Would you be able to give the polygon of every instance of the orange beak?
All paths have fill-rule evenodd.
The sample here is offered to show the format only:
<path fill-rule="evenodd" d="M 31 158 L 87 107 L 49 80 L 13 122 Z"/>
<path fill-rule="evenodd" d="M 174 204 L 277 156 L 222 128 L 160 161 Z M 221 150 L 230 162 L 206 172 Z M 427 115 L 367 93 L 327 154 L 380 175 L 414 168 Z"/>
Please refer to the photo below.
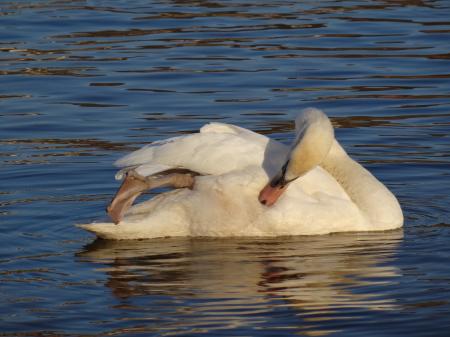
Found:
<path fill-rule="evenodd" d="M 268 206 L 271 206 L 276 203 L 279 198 L 285 191 L 288 185 L 286 184 L 278 184 L 274 186 L 272 186 L 272 182 L 269 182 L 261 191 L 258 198 L 261 204 Z"/>

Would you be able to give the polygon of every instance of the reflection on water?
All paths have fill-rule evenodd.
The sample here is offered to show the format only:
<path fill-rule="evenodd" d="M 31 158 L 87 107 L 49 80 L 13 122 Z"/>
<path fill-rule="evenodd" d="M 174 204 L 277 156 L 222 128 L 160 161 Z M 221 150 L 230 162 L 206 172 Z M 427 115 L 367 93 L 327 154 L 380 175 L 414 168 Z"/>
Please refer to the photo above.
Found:
<path fill-rule="evenodd" d="M 391 231 L 386 233 L 364 234 L 340 234 L 321 237 L 304 238 L 254 239 L 173 239 L 134 241 L 96 241 L 77 254 L 81 261 L 95 263 L 97 270 L 107 274 L 105 285 L 122 303 L 133 310 L 148 310 L 142 307 L 143 297 L 160 298 L 158 308 L 152 308 L 152 322 L 142 317 L 146 323 L 140 327 L 141 331 L 152 331 L 156 328 L 168 333 L 198 329 L 208 332 L 239 326 L 248 330 L 258 322 L 271 319 L 271 312 L 275 311 L 274 321 L 269 322 L 269 328 L 278 324 L 275 318 L 277 314 L 272 305 L 284 311 L 284 319 L 290 320 L 288 330 L 314 335 L 327 335 L 330 331 L 326 321 L 341 320 L 346 324 L 372 311 L 386 312 L 403 310 L 402 306 L 385 291 L 396 284 L 402 273 L 392 262 L 396 260 L 396 251 L 403 237 L 403 231 Z M 166 317 L 176 314 L 181 316 L 175 325 Z M 345 310 L 344 317 L 338 314 Z"/>
<path fill-rule="evenodd" d="M 449 329 L 450 278 L 448 237 L 450 100 L 450 8 L 447 0 L 349 1 L 221 1 L 13 1 L 0 2 L 1 37 L 0 50 L 0 336 L 44 336 L 164 335 L 285 336 L 299 335 L 368 336 L 435 336 Z M 338 138 L 352 156 L 364 164 L 398 196 L 405 214 L 404 239 L 402 232 L 333 235 L 321 237 L 256 240 L 163 240 L 113 243 L 100 241 L 81 249 L 94 239 L 72 225 L 100 218 L 117 187 L 111 162 L 127 152 L 162 138 L 193 132 L 210 120 L 239 124 L 287 143 L 291 141 L 294 117 L 299 109 L 311 106 L 321 108 L 330 115 Z"/>

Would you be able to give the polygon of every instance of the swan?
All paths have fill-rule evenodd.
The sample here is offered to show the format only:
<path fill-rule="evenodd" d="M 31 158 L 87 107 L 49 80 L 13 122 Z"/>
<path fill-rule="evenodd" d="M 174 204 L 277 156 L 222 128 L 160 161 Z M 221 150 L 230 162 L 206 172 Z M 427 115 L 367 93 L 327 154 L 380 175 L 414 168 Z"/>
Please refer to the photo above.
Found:
<path fill-rule="evenodd" d="M 388 230 L 403 226 L 403 216 L 401 208 L 395 196 L 367 170 L 349 156 L 335 138 L 332 125 L 326 114 L 319 109 L 309 108 L 302 111 L 295 120 L 295 139 L 290 147 L 267 137 L 234 125 L 214 122 L 204 125 L 198 133 L 170 138 L 150 144 L 119 159 L 115 164 L 122 169 L 117 173 L 116 178 L 125 180 L 108 209 L 113 222 L 84 224 L 78 226 L 104 239 L 138 239 L 180 236 L 205 236 L 218 237 L 241 236 L 272 236 L 328 234 L 335 232 Z M 162 186 L 171 186 L 177 189 L 159 194 L 151 199 L 132 206 L 133 201 L 145 190 Z"/>

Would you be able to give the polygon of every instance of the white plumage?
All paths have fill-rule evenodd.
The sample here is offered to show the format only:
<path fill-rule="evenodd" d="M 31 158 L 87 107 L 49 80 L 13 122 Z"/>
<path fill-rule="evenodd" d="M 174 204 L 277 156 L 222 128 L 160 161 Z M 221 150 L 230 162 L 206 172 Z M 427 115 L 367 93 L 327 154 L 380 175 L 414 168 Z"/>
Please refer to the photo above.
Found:
<path fill-rule="evenodd" d="M 151 144 L 120 159 L 115 163 L 120 167 L 133 166 L 137 173 L 146 176 L 171 168 L 182 167 L 203 174 L 195 178 L 195 184 L 192 190 L 185 188 L 163 193 L 149 200 L 133 206 L 119 224 L 107 223 L 96 223 L 79 226 L 103 238 L 114 239 L 135 239 L 174 236 L 268 236 L 325 234 L 334 232 L 384 230 L 402 227 L 403 217 L 400 206 L 391 192 L 371 174 L 348 156 L 336 140 L 332 141 L 330 151 L 322 162 L 291 183 L 279 200 L 271 207 L 264 206 L 258 200 L 258 194 L 271 177 L 277 172 L 287 159 L 294 160 L 291 156 L 297 152 L 278 142 L 248 130 L 232 125 L 213 122 L 202 127 L 199 133 L 177 137 Z M 301 114 L 296 123 L 308 123 L 317 119 L 324 121 L 329 119 L 318 109 L 306 109 Z M 308 142 L 320 149 L 323 137 L 310 133 Z M 302 126 L 297 125 L 297 132 Z"/>

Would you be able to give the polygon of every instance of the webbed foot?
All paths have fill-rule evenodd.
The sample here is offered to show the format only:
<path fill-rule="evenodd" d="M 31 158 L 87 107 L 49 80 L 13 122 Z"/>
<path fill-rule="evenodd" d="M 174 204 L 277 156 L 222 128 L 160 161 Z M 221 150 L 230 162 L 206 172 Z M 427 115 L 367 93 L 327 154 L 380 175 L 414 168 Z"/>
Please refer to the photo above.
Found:
<path fill-rule="evenodd" d="M 107 208 L 107 212 L 115 224 L 119 223 L 128 209 L 130 208 L 136 198 L 145 191 L 160 187 L 188 188 L 192 188 L 194 184 L 194 177 L 199 174 L 192 171 L 181 169 L 172 169 L 147 177 L 142 176 L 133 170 L 128 171 L 119 189 L 111 202 Z"/>

